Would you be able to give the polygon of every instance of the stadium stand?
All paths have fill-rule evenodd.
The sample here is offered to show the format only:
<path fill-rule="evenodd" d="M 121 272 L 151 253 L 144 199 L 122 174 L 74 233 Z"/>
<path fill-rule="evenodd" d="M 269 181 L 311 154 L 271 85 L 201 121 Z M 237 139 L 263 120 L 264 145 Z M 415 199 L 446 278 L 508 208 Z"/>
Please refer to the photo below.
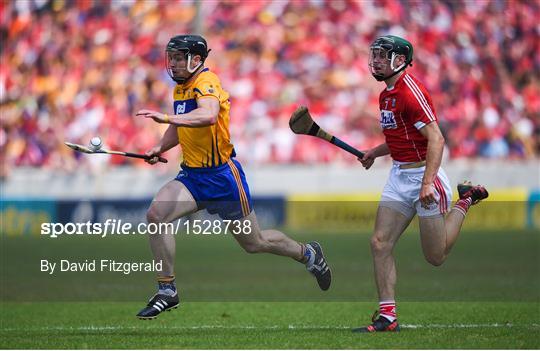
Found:
<path fill-rule="evenodd" d="M 367 65 L 367 47 L 378 34 L 393 33 L 407 37 L 416 47 L 412 70 L 425 84 L 432 95 L 447 143 L 450 158 L 480 158 L 529 159 L 539 157 L 540 133 L 540 34 L 535 20 L 540 17 L 538 2 L 526 1 L 468 1 L 406 2 L 392 0 L 374 3 L 369 1 L 284 1 L 201 2 L 204 32 L 213 50 L 206 65 L 218 72 L 232 98 L 233 139 L 240 157 L 247 165 L 278 164 L 350 163 L 350 158 L 329 145 L 311 138 L 297 137 L 288 130 L 288 116 L 298 104 L 307 104 L 323 126 L 358 148 L 368 148 L 382 141 L 378 123 L 377 97 L 382 85 L 371 78 Z M 2 49 L 0 55 L 1 126 L 0 135 L 2 175 L 6 176 L 12 167 L 29 166 L 53 169 L 73 170 L 99 163 L 148 167 L 145 163 L 117 157 L 98 159 L 78 156 L 62 145 L 65 140 L 86 144 L 92 135 L 100 135 L 108 147 L 142 152 L 154 144 L 163 130 L 133 115 L 141 107 L 170 111 L 173 84 L 165 72 L 164 46 L 173 34 L 187 32 L 196 14 L 192 2 L 148 1 L 17 1 L 0 3 Z M 407 23 L 406 28 L 393 23 Z"/>

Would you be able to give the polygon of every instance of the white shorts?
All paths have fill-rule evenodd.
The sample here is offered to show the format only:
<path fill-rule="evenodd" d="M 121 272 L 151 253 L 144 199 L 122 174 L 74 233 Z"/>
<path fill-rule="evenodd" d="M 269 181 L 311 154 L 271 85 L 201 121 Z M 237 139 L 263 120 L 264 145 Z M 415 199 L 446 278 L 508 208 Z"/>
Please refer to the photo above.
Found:
<path fill-rule="evenodd" d="M 387 182 L 383 191 L 380 205 L 394 209 L 403 214 L 408 218 L 412 218 L 416 214 L 421 217 L 426 217 L 439 216 L 445 214 L 449 209 L 451 205 L 452 195 L 452 190 L 447 176 L 443 169 L 440 167 L 434 184 L 435 196 L 437 202 L 430 205 L 427 209 L 422 206 L 419 200 L 419 196 L 425 167 L 406 169 L 400 169 L 398 163 L 394 163 Z"/>

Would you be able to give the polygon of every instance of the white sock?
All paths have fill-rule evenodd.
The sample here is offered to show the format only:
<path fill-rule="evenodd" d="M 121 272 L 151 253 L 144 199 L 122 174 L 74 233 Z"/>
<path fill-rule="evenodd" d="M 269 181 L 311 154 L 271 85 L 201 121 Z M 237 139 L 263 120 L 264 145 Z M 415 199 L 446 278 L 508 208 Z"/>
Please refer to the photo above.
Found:
<path fill-rule="evenodd" d="M 397 319 L 396 304 L 395 300 L 389 300 L 385 301 L 380 301 L 379 304 L 379 311 L 380 315 L 384 317 L 390 321 L 391 322 L 395 321 Z"/>
<path fill-rule="evenodd" d="M 174 279 L 166 282 L 158 281 L 158 294 L 162 294 L 171 296 L 175 296 L 177 292 L 176 285 L 175 286 L 175 281 Z"/>
<path fill-rule="evenodd" d="M 158 294 L 168 295 L 170 296 L 174 296 L 176 295 L 176 291 L 168 288 L 169 289 L 160 289 L 158 290 Z"/>

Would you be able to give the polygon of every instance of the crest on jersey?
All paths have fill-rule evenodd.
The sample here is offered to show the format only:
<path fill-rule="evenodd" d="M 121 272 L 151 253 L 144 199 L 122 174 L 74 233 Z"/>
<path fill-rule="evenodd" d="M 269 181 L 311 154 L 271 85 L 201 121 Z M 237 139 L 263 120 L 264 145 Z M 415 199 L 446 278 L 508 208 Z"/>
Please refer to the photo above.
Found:
<path fill-rule="evenodd" d="M 381 117 L 380 124 L 382 129 L 396 129 L 397 127 L 397 123 L 393 112 L 388 110 L 381 110 Z"/>
<path fill-rule="evenodd" d="M 206 94 L 214 94 L 215 92 L 214 86 L 211 84 L 206 86 L 203 88 L 203 92 L 204 90 Z"/>

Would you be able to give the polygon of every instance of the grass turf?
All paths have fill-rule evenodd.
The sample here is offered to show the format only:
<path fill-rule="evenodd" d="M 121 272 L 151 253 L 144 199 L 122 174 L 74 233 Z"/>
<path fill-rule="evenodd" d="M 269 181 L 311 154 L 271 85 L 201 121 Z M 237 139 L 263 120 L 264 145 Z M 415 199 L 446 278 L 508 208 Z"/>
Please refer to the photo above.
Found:
<path fill-rule="evenodd" d="M 2 238 L 0 305 L 0 348 L 210 348 L 266 348 L 287 349 L 430 348 L 540 348 L 540 288 L 539 235 L 533 231 L 504 231 L 476 232 L 464 231 L 448 261 L 441 267 L 433 267 L 424 262 L 417 234 L 406 233 L 396 248 L 398 311 L 403 330 L 400 334 L 354 335 L 349 328 L 367 324 L 376 305 L 376 291 L 373 282 L 368 233 L 320 234 L 316 235 L 296 233 L 294 237 L 303 241 L 315 239 L 322 243 L 334 273 L 334 284 L 329 292 L 318 291 L 314 280 L 294 261 L 267 255 L 247 255 L 239 249 L 233 239 L 227 236 L 182 236 L 177 239 L 177 278 L 183 304 L 179 309 L 161 316 L 156 321 L 139 321 L 134 316 L 153 292 L 154 273 L 125 274 L 101 272 L 66 272 L 50 275 L 39 271 L 40 260 L 108 258 L 126 262 L 149 260 L 150 254 L 145 237 L 109 238 L 64 237 L 55 240 L 48 238 Z"/>
<path fill-rule="evenodd" d="M 538 303 L 475 303 L 471 302 L 421 303 L 402 303 L 399 307 L 403 329 L 401 333 L 371 334 L 352 334 L 350 328 L 367 322 L 373 305 L 368 303 L 336 302 L 313 303 L 273 302 L 269 303 L 209 302 L 184 303 L 180 308 L 151 321 L 142 321 L 135 319 L 134 314 L 141 306 L 135 303 L 11 303 L 3 305 L 0 348 L 36 348 L 53 349 L 57 348 L 144 349 L 150 348 L 233 349 L 400 349 L 404 348 L 425 349 L 463 348 L 468 349 L 538 349 L 540 345 L 540 325 L 537 313 L 531 313 L 535 308 L 538 312 Z M 533 319 L 523 317 L 527 315 L 533 315 Z"/>

